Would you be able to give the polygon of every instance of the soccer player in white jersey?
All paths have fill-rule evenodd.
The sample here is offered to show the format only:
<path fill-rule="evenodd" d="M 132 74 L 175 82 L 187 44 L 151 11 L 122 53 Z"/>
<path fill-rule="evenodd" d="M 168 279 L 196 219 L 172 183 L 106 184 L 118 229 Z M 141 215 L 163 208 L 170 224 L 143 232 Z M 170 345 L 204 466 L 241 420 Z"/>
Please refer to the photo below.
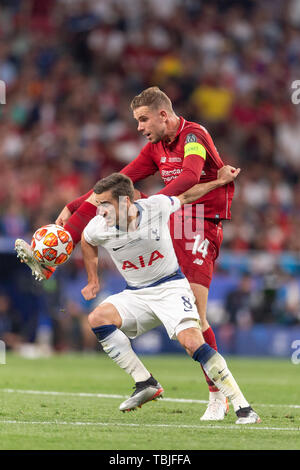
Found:
<path fill-rule="evenodd" d="M 131 376 L 135 383 L 135 392 L 119 406 L 121 411 L 130 411 L 162 395 L 163 389 L 142 363 L 133 350 L 129 338 L 134 338 L 161 324 L 165 327 L 170 339 L 177 339 L 193 359 L 201 364 L 208 376 L 232 403 L 237 416 L 236 424 L 248 424 L 260 422 L 260 418 L 248 403 L 228 368 L 225 359 L 204 341 L 199 322 L 199 316 L 194 300 L 194 295 L 186 278 L 180 271 L 168 227 L 169 216 L 184 204 L 191 203 L 211 190 L 233 180 L 240 171 L 227 166 L 219 170 L 217 180 L 195 186 L 181 195 L 174 197 L 157 195 L 134 202 L 134 190 L 131 180 L 124 175 L 116 173 L 96 183 L 94 190 L 96 202 L 99 206 L 99 214 L 88 223 L 82 235 L 82 250 L 89 283 L 82 290 L 83 297 L 88 300 L 95 298 L 100 287 L 97 273 L 98 263 L 98 245 L 105 247 L 127 283 L 125 290 L 107 298 L 90 313 L 88 319 L 91 327 L 108 356 Z"/>

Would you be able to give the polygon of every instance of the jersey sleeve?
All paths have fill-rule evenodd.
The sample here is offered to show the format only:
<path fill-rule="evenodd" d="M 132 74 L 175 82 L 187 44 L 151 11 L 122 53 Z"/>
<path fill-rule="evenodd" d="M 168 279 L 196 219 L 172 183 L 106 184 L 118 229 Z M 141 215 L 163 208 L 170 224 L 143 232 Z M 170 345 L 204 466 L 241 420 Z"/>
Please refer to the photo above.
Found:
<path fill-rule="evenodd" d="M 192 132 L 188 132 L 183 136 L 184 140 L 184 159 L 190 156 L 194 156 L 195 159 L 201 159 L 205 162 L 207 155 L 207 151 L 202 133 L 197 129 Z"/>
<path fill-rule="evenodd" d="M 181 203 L 179 199 L 175 196 L 167 196 L 169 200 L 170 205 L 171 204 L 170 213 L 171 215 L 174 211 L 175 212 L 180 209 L 181 205 Z"/>
<path fill-rule="evenodd" d="M 73 214 L 88 197 L 93 193 L 93 189 L 90 190 L 90 191 L 67 204 L 68 209 L 70 210 L 71 214 Z"/>
<path fill-rule="evenodd" d="M 181 194 L 200 182 L 202 172 L 207 156 L 207 152 L 203 137 L 197 128 L 194 132 L 187 132 L 183 137 L 184 141 L 183 148 L 184 156 L 181 174 L 158 193 L 158 194 L 171 195 L 177 195 Z"/>
<path fill-rule="evenodd" d="M 85 238 L 86 242 L 93 246 L 97 246 L 102 244 L 104 241 L 106 237 L 105 236 L 105 225 L 103 220 L 103 216 L 97 215 L 88 223 L 83 232 L 84 240 Z"/>
<path fill-rule="evenodd" d="M 183 163 L 182 171 L 179 176 L 157 193 L 168 196 L 175 195 L 179 195 L 183 193 L 195 185 L 199 183 L 202 171 L 203 165 L 204 164 L 200 161 L 195 162 L 190 160 Z"/>
<path fill-rule="evenodd" d="M 177 197 L 173 196 L 157 195 L 153 195 L 155 196 L 151 196 L 147 199 L 147 203 L 151 205 L 155 205 L 161 213 L 165 214 L 168 218 L 173 212 L 176 212 L 181 206 L 180 200 Z"/>
<path fill-rule="evenodd" d="M 123 168 L 120 172 L 121 173 L 127 176 L 131 179 L 133 183 L 154 174 L 158 171 L 158 167 L 152 158 L 153 151 L 151 151 L 151 145 L 149 142 L 142 150 L 138 156 L 133 161 Z"/>

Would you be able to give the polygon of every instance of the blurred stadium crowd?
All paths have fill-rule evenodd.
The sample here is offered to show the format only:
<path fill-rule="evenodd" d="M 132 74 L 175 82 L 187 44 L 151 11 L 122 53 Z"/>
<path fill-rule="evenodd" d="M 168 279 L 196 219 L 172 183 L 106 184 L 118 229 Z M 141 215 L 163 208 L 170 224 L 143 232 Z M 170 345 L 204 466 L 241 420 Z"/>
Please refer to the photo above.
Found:
<path fill-rule="evenodd" d="M 258 252 L 271 255 L 271 260 L 287 252 L 293 253 L 293 259 L 299 260 L 300 238 L 300 106 L 292 103 L 292 82 L 300 78 L 300 0 L 231 1 L 166 0 L 0 0 L 0 79 L 6 83 L 6 104 L 0 106 L 0 240 L 30 237 L 38 227 L 55 219 L 65 204 L 90 189 L 98 179 L 119 170 L 136 156 L 145 143 L 138 134 L 129 107 L 131 99 L 143 89 L 154 84 L 162 88 L 170 97 L 178 114 L 207 127 L 225 163 L 242 167 L 232 208 L 233 220 L 225 226 L 222 250 L 237 254 Z M 225 308 L 222 322 L 236 322 L 237 301 L 250 311 L 251 321 L 281 321 L 292 324 L 300 321 L 299 264 L 294 270 L 283 270 L 275 264 L 272 274 L 275 305 L 266 310 L 263 299 L 258 316 L 258 298 L 262 298 L 265 287 L 258 288 L 255 300 L 247 275 L 236 283 L 232 293 L 229 289 L 224 299 Z M 149 195 L 155 193 L 162 185 L 159 175 L 140 184 L 139 188 Z M 12 301 L 5 288 L 0 297 L 0 333 L 5 330 L 4 312 Z M 79 258 L 65 269 L 78 279 L 83 275 Z M 265 286 L 270 280 L 271 262 L 268 276 L 259 284 Z M 219 272 L 225 272 L 221 262 Z M 86 331 L 83 320 L 81 331 Z"/>

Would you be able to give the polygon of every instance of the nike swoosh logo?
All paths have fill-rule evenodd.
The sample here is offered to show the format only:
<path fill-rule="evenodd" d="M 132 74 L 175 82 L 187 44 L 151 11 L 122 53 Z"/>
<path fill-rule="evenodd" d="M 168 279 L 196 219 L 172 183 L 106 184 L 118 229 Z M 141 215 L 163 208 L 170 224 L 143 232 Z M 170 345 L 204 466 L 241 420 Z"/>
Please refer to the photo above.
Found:
<path fill-rule="evenodd" d="M 124 245 L 116 248 L 112 248 L 113 251 L 116 251 L 124 247 L 125 246 L 127 245 Z"/>
<path fill-rule="evenodd" d="M 133 243 L 137 243 L 135 242 L 142 240 L 142 238 L 138 238 L 135 240 L 133 240 L 128 243 L 125 244 L 119 247 L 113 248 L 111 249 L 114 251 L 116 251 L 120 249 Z"/>

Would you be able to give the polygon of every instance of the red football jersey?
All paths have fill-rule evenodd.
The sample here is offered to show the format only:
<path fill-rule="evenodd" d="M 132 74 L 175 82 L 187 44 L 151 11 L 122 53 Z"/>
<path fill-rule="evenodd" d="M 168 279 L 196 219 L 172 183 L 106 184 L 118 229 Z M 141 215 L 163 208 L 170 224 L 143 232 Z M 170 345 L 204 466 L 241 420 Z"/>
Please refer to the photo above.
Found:
<path fill-rule="evenodd" d="M 159 193 L 171 196 L 180 194 L 198 183 L 211 181 L 217 178 L 217 172 L 224 164 L 221 159 L 210 135 L 204 127 L 196 123 L 187 121 L 180 116 L 180 124 L 175 139 L 169 144 L 162 141 L 155 144 L 149 143 L 143 148 L 137 157 L 120 172 L 131 178 L 134 183 L 160 171 L 161 176 L 166 186 Z M 218 219 L 231 219 L 230 209 L 234 191 L 234 183 L 232 182 L 208 193 L 193 204 L 204 204 L 204 217 Z M 88 193 L 78 198 L 67 205 L 72 214 L 94 190 L 90 190 Z"/>
<path fill-rule="evenodd" d="M 146 144 L 136 159 L 126 166 L 121 172 L 131 178 L 134 183 L 159 171 L 166 186 L 159 193 L 171 196 L 180 194 L 198 183 L 211 181 L 217 179 L 217 171 L 224 165 L 209 133 L 204 127 L 196 123 L 187 121 L 180 116 L 180 124 L 175 138 L 170 144 L 163 141 L 154 144 L 150 143 Z M 234 191 L 234 184 L 230 183 L 208 193 L 192 204 L 204 204 L 204 218 L 231 219 L 230 209 Z"/>

